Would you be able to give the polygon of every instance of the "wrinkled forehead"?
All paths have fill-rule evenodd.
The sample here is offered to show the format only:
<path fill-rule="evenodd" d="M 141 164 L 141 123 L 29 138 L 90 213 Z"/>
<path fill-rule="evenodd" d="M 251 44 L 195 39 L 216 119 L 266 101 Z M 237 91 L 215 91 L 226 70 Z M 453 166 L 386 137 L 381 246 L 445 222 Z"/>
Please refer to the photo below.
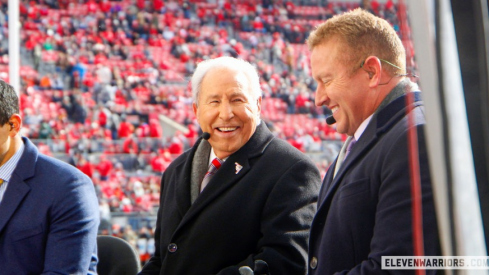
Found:
<path fill-rule="evenodd" d="M 234 76 L 234 79 L 239 87 L 241 92 L 247 96 L 247 97 L 252 98 L 251 81 L 247 75 L 245 73 L 241 72 L 237 72 Z"/>
<path fill-rule="evenodd" d="M 247 74 L 241 71 L 225 67 L 219 67 L 211 70 L 203 77 L 201 88 L 201 92 L 205 92 L 203 88 L 208 88 L 212 89 L 225 86 L 230 87 L 235 86 L 239 88 L 239 92 L 243 93 L 247 98 L 253 98 L 253 95 L 251 85 L 251 80 Z"/>

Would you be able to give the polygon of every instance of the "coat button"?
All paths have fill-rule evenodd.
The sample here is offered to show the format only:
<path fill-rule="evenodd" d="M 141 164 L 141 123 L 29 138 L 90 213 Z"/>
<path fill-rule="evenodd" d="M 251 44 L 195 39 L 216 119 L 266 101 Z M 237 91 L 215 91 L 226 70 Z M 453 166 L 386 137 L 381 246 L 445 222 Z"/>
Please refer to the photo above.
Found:
<path fill-rule="evenodd" d="M 318 262 L 316 257 L 312 257 L 310 261 L 310 268 L 312 269 L 316 269 Z"/>
<path fill-rule="evenodd" d="M 174 243 L 170 243 L 168 246 L 168 251 L 172 253 L 176 252 L 177 250 L 177 245 Z"/>

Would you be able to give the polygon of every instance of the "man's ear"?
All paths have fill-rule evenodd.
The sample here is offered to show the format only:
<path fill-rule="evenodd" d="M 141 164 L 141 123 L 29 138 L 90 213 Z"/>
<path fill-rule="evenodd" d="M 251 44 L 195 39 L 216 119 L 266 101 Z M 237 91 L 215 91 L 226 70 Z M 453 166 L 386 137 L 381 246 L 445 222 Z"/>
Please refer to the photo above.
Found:
<path fill-rule="evenodd" d="M 194 114 L 195 114 L 196 117 L 197 115 L 197 104 L 195 103 L 192 104 Z"/>
<path fill-rule="evenodd" d="M 20 130 L 22 126 L 22 119 L 19 114 L 15 114 L 11 116 L 9 120 L 10 130 L 9 130 L 13 137 L 14 136 L 20 131 Z"/>
<path fill-rule="evenodd" d="M 199 121 L 198 110 L 197 103 L 194 102 L 192 105 L 193 110 L 195 117 L 197 120 L 198 121 Z"/>
<path fill-rule="evenodd" d="M 373 56 L 369 56 L 365 61 L 363 67 L 362 67 L 368 77 L 370 82 L 369 87 L 373 87 L 377 86 L 380 82 L 380 81 L 382 74 L 382 67 L 381 62 L 378 57 Z"/>
<path fill-rule="evenodd" d="M 260 97 L 262 96 L 258 97 L 257 102 L 257 113 L 259 114 L 261 113 L 261 109 L 262 97 Z"/>

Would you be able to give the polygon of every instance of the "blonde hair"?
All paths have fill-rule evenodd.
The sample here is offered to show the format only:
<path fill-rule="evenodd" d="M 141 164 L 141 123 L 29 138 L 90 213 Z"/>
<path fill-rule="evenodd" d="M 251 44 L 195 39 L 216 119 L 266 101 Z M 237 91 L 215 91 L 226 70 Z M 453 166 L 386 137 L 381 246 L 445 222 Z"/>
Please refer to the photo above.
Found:
<path fill-rule="evenodd" d="M 351 65 L 350 74 L 357 70 L 368 56 L 376 56 L 381 59 L 393 64 L 399 68 L 389 65 L 383 67 L 392 75 L 398 75 L 405 74 L 406 56 L 404 47 L 400 39 L 390 23 L 383 19 L 375 16 L 360 8 L 335 16 L 317 26 L 315 30 L 310 34 L 306 42 L 310 50 L 322 43 L 332 38 L 337 37 L 345 47 L 345 54 L 338 57 L 341 61 Z"/>

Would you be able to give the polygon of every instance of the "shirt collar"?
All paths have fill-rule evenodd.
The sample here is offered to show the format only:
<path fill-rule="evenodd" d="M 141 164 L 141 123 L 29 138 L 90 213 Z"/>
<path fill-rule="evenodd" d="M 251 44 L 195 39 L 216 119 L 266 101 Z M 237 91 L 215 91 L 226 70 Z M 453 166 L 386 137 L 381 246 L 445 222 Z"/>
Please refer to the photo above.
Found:
<path fill-rule="evenodd" d="M 22 142 L 19 148 L 11 158 L 5 163 L 1 166 L 0 167 L 0 178 L 4 180 L 5 181 L 9 181 L 13 172 L 15 169 L 23 153 L 25 146 Z"/>
<path fill-rule="evenodd" d="M 372 114 L 362 122 L 355 132 L 354 135 L 355 140 L 358 141 L 361 136 L 365 130 L 371 120 L 373 116 L 373 114 Z"/>
<path fill-rule="evenodd" d="M 217 157 L 215 153 L 213 148 L 211 146 L 211 150 L 208 164 L 209 166 L 211 163 L 213 159 L 214 161 L 214 158 L 218 158 Z M 222 163 L 226 161 L 228 157 L 225 157 L 227 158 L 221 159 L 221 161 Z"/>

